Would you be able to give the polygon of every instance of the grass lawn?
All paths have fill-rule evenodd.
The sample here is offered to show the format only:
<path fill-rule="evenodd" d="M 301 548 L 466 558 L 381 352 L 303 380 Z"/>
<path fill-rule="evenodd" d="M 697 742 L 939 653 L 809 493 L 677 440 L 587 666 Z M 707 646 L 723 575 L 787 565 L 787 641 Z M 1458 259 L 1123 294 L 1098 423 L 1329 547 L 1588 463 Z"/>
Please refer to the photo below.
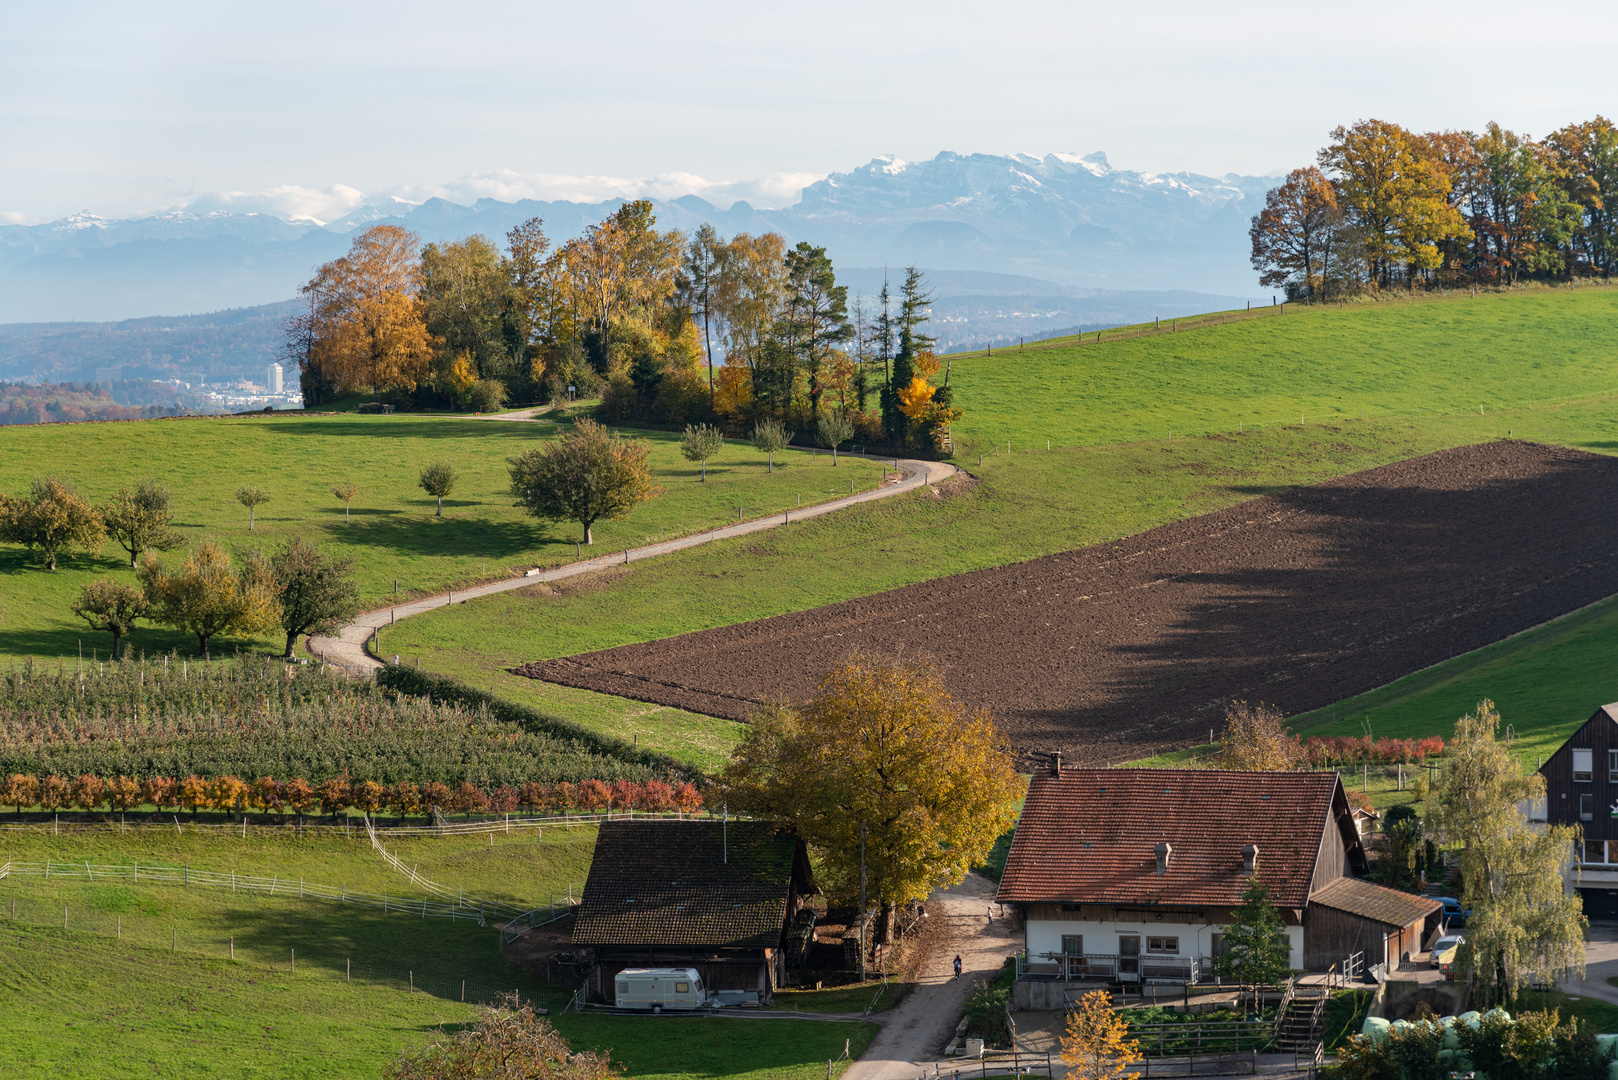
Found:
<path fill-rule="evenodd" d="M 1251 318 L 1129 339 L 1128 330 L 1108 331 L 1099 347 L 1088 334 L 1083 345 L 1061 342 L 949 358 L 956 405 L 966 412 L 954 430 L 958 446 L 972 450 L 1013 441 L 1013 447 L 1081 445 L 1237 430 L 1238 426 L 1294 424 L 1396 416 L 1475 413 L 1611 392 L 1618 384 L 1618 288 L 1580 287 L 1349 305 L 1345 308 L 1287 306 L 1284 316 L 1269 308 Z"/>
<path fill-rule="evenodd" d="M 401 1048 L 428 1040 L 438 1024 L 460 1024 L 475 1017 L 474 1003 L 515 989 L 557 1012 L 568 995 L 500 957 L 493 928 L 312 901 L 234 894 L 221 889 L 14 876 L 0 880 L 0 1005 L 8 1019 L 0 1037 L 0 1073 L 8 1076 L 117 1076 L 324 1077 L 375 1076 Z M 574 1045 L 607 1048 L 639 1078 L 820 1077 L 849 1039 L 857 1057 L 875 1027 L 797 1021 L 681 1020 L 592 1014 L 554 1018 Z M 328 835 L 250 834 L 246 841 L 221 833 L 77 833 L 58 836 L 12 829 L 0 834 L 0 861 L 188 862 L 197 867 L 261 875 L 282 874 L 408 897 L 412 890 L 365 843 Z M 398 840 L 389 848 L 433 879 L 486 897 L 543 902 L 550 889 L 579 884 L 587 867 L 594 829 L 548 830 L 542 841 L 487 843 L 487 837 Z"/>
<path fill-rule="evenodd" d="M 1598 1033 L 1618 1033 L 1618 1005 L 1590 997 L 1572 997 L 1559 990 L 1545 991 L 1521 990 L 1510 1011 L 1514 1014 L 1524 1011 L 1558 1010 L 1562 1019 L 1574 1017 L 1591 1026 Z"/>
<path fill-rule="evenodd" d="M 857 1013 L 871 1007 L 876 1013 L 890 1009 L 897 1001 L 898 984 L 877 981 L 820 989 L 784 990 L 777 993 L 774 1002 L 769 1008 L 778 1011 L 793 1011 L 827 1013 Z"/>
<path fill-rule="evenodd" d="M 93 502 L 102 502 L 117 488 L 151 476 L 168 485 L 175 499 L 175 521 L 190 541 L 213 536 L 236 548 L 279 542 L 294 533 L 355 557 L 359 587 L 368 607 L 387 603 L 397 578 L 401 595 L 426 595 L 471 582 L 504 578 L 512 568 L 573 562 L 577 525 L 539 523 L 511 505 L 505 460 L 554 435 L 559 425 L 412 416 L 281 416 L 263 418 L 228 418 L 9 427 L 0 432 L 0 491 L 22 492 L 33 477 L 50 471 L 68 480 Z M 595 553 L 702 530 L 736 520 L 738 505 L 748 518 L 825 500 L 877 486 L 883 469 L 879 463 L 844 457 L 834 469 L 828 457 L 795 450 L 779 455 L 774 475 L 750 445 L 730 443 L 709 463 L 707 483 L 680 453 L 678 434 L 646 431 L 655 477 L 665 492 L 621 521 L 597 523 Z M 69 553 L 55 574 L 44 571 L 35 552 L 0 545 L 0 656 L 69 656 L 107 650 L 111 640 L 90 630 L 67 610 L 81 585 L 102 576 L 133 580 L 115 545 L 109 544 L 98 557 Z M 462 479 L 438 518 L 433 500 L 416 485 L 421 467 L 440 458 L 453 461 Z M 195 640 L 170 630 L 142 626 L 131 636 L 134 649 L 195 653 Z M 255 530 L 232 493 L 243 484 L 263 487 L 273 499 L 257 511 Z M 352 479 L 360 489 L 347 524 L 331 486 Z M 278 647 L 273 637 L 245 644 Z"/>

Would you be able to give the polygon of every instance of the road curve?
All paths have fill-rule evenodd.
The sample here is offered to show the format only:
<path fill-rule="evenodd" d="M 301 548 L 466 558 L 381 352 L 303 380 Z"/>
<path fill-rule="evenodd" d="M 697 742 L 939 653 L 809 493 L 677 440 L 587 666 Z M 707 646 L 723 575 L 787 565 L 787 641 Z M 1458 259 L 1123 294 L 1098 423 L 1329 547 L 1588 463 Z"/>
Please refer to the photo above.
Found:
<path fill-rule="evenodd" d="M 612 553 L 548 570 L 530 570 L 526 575 L 378 609 L 361 615 L 333 636 L 311 636 L 308 640 L 309 651 L 327 663 L 351 669 L 374 669 L 383 666 L 364 647 L 374 630 L 427 611 L 479 597 L 598 571 L 613 566 L 668 554 L 720 540 L 738 537 L 831 513 L 856 504 L 886 498 L 949 479 L 960 471 L 954 466 L 941 462 L 860 454 L 844 455 L 891 463 L 902 475 L 876 489 L 809 507 L 794 509 L 696 534 Z M 480 419 L 501 419 L 495 416 Z"/>

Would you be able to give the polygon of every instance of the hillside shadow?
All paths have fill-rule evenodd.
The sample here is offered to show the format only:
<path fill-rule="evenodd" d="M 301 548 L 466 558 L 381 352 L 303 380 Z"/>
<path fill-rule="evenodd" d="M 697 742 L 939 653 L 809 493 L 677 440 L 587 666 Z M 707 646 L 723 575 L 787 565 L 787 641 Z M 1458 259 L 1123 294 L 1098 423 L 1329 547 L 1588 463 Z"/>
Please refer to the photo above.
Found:
<path fill-rule="evenodd" d="M 1230 700 L 1264 701 L 1291 715 L 1330 705 L 1618 593 L 1618 542 L 1607 517 L 1618 496 L 1618 459 L 1517 443 L 1450 451 L 1310 488 L 1296 488 L 1107 546 L 1123 552 L 1164 546 L 1198 531 L 1204 536 L 1180 547 L 1176 564 L 1141 565 L 1161 583 L 1085 624 L 1092 638 L 1102 636 L 1088 660 L 1095 677 L 1083 705 L 1002 711 L 1040 750 L 1077 749 L 1090 731 L 1153 748 L 1199 741 L 1219 725 Z M 1411 482 L 1415 470 L 1428 482 Z"/>
<path fill-rule="evenodd" d="M 344 543 L 355 546 L 391 550 L 414 556 L 485 556 L 492 559 L 509 557 L 532 551 L 551 541 L 540 533 L 541 524 L 522 522 L 497 522 L 485 520 L 429 519 L 425 521 L 413 515 L 352 521 L 340 536 Z"/>

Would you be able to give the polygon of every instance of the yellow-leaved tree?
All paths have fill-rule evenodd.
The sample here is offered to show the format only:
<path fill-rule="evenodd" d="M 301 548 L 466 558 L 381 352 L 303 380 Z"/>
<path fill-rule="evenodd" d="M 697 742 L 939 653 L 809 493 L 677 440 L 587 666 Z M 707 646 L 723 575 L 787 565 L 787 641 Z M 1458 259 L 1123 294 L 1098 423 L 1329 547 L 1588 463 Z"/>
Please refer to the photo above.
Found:
<path fill-rule="evenodd" d="M 347 255 L 323 265 L 302 291 L 310 298 L 310 337 L 308 363 L 322 372 L 324 380 L 343 387 L 370 386 L 375 397 L 383 387 L 413 389 L 432 359 L 434 347 L 426 326 L 417 235 L 397 226 L 377 225 L 355 238 Z"/>
<path fill-rule="evenodd" d="M 1102 989 L 1084 995 L 1066 1020 L 1065 1033 L 1060 1042 L 1061 1050 L 1060 1060 L 1070 1068 L 1066 1075 L 1073 1080 L 1135 1080 L 1140 1074 L 1128 1068 L 1142 1059 L 1138 1041 L 1128 1037 L 1128 1026 L 1112 1009 L 1110 994 Z"/>
<path fill-rule="evenodd" d="M 1022 786 L 1004 738 L 987 711 L 969 712 L 946 692 L 938 669 L 926 660 L 891 661 L 855 654 L 828 672 L 815 697 L 800 709 L 769 708 L 758 713 L 723 776 L 729 807 L 777 821 L 816 848 L 833 880 L 857 884 L 861 865 L 863 823 L 867 894 L 883 911 L 878 940 L 887 940 L 897 905 L 926 898 L 933 889 L 957 884 L 1012 823 Z"/>
<path fill-rule="evenodd" d="M 1221 749 L 1214 759 L 1214 764 L 1221 768 L 1252 771 L 1282 771 L 1298 768 L 1304 760 L 1304 750 L 1297 737 L 1286 728 L 1283 714 L 1272 706 L 1236 701 L 1227 706 Z"/>

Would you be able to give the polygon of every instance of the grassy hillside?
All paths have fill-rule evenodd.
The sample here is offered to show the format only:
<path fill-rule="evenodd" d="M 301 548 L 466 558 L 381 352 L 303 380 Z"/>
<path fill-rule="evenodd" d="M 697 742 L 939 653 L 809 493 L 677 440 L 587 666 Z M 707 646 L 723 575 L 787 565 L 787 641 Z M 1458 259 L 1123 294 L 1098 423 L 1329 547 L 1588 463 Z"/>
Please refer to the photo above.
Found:
<path fill-rule="evenodd" d="M 1553 751 L 1600 706 L 1618 699 L 1618 677 L 1611 660 L 1618 648 L 1618 598 L 1610 599 L 1528 632 L 1415 673 L 1388 686 L 1294 718 L 1294 724 L 1303 735 L 1364 735 L 1368 727 L 1375 736 L 1422 737 L 1430 734 L 1450 738 L 1457 718 L 1473 710 L 1481 699 L 1493 700 L 1514 738 L 1514 752 L 1531 767 Z"/>
<path fill-rule="evenodd" d="M 0 881 L 0 1006 L 8 1019 L 0 1038 L 0 1075 L 20 1077 L 70 1076 L 91 1061 L 97 1077 L 374 1077 L 403 1047 L 423 1043 L 441 1026 L 473 1020 L 477 1002 L 514 989 L 558 1013 L 567 995 L 501 957 L 493 929 L 313 901 L 233 894 L 225 890 L 14 876 Z M 310 830 L 302 839 L 263 829 L 243 839 L 228 832 L 146 830 L 65 835 L 10 829 L 0 833 L 0 864 L 13 860 L 107 863 L 188 863 L 195 867 L 332 883 L 409 898 L 415 893 L 362 842 Z M 747 1039 L 735 1039 L 735 1021 L 568 1015 L 552 1019 L 575 1046 L 609 1048 L 635 1077 L 680 1080 L 722 1076 L 814 1080 L 851 1037 L 856 1056 L 874 1032 L 873 1026 L 787 1021 L 747 1028 Z M 390 841 L 390 850 L 440 882 L 485 897 L 538 902 L 581 882 L 592 850 L 595 829 L 546 829 L 543 839 L 438 838 Z"/>
<path fill-rule="evenodd" d="M 1618 390 L 1618 289 L 1587 286 L 1332 307 L 1264 309 L 1252 317 L 1194 328 L 1130 338 L 1131 329 L 1106 332 L 1099 347 L 1093 335 L 1025 348 L 951 357 L 951 384 L 966 415 L 955 430 L 962 449 L 1013 443 L 1017 447 L 1081 445 L 1237 430 L 1239 426 L 1274 425 L 1399 416 L 1491 412 Z"/>
<path fill-rule="evenodd" d="M 237 548 L 274 543 L 295 533 L 355 556 L 362 596 L 369 606 L 387 603 L 397 579 L 401 595 L 428 595 L 452 586 L 505 577 L 511 568 L 573 561 L 577 526 L 538 523 L 511 505 L 505 460 L 555 434 L 557 425 L 430 417 L 287 416 L 4 428 L 0 433 L 0 490 L 21 492 L 35 475 L 50 472 L 68 479 L 91 501 L 101 502 L 119 486 L 151 476 L 167 484 L 174 495 L 177 524 L 190 540 L 214 536 Z M 780 455 L 774 475 L 751 446 L 727 444 L 701 484 L 697 467 L 680 456 L 678 434 L 650 432 L 653 468 L 665 493 L 619 522 L 598 523 L 595 553 L 734 522 L 739 505 L 749 517 L 828 499 L 877 486 L 882 466 L 846 456 L 834 469 L 827 457 L 795 451 Z M 133 579 L 116 546 L 109 543 L 98 558 L 72 553 L 54 575 L 43 570 L 34 552 L 0 544 L 0 656 L 70 656 L 108 651 L 109 639 L 91 632 L 67 610 L 81 585 L 102 576 Z M 440 458 L 454 462 L 461 481 L 437 518 L 433 499 L 416 485 L 422 466 Z M 135 649 L 195 653 L 195 640 L 165 629 L 143 627 L 132 636 Z M 258 510 L 255 531 L 232 493 L 246 483 L 267 489 L 273 500 Z M 348 522 L 330 487 L 350 478 L 361 489 Z"/>

